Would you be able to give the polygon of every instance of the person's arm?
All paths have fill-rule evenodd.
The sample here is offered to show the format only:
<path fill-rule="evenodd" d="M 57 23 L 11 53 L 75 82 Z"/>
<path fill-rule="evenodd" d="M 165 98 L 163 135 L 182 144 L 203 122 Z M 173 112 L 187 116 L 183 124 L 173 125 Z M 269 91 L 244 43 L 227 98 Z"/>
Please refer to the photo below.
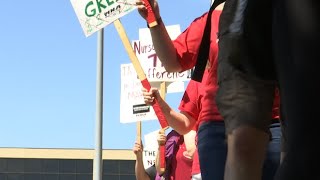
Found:
<path fill-rule="evenodd" d="M 163 99 L 156 88 L 151 88 L 149 92 L 145 89 L 141 90 L 143 91 L 144 100 L 146 104 L 152 105 L 153 103 L 154 98 L 157 98 L 159 105 L 162 110 L 169 125 L 174 129 L 180 134 L 183 135 L 187 133 L 191 130 L 195 123 L 196 122 L 194 118 L 187 113 L 183 112 L 179 113 L 172 109 Z"/>
<path fill-rule="evenodd" d="M 158 20 L 158 25 L 153 27 L 150 27 L 150 31 L 152 38 L 153 43 L 156 53 L 166 70 L 166 71 L 171 72 L 178 72 L 182 71 L 182 68 L 177 58 L 176 51 L 176 50 L 163 22 L 162 22 L 159 10 L 158 4 L 156 0 L 150 0 L 150 3 L 153 8 L 156 18 Z M 146 16 L 147 12 L 145 7 L 142 2 L 143 1 L 137 1 L 138 9 L 139 12 L 141 16 L 146 20 Z"/>
<path fill-rule="evenodd" d="M 182 68 L 177 58 L 176 50 L 172 41 L 167 31 L 163 22 L 160 23 L 160 24 L 154 27 L 150 28 L 150 30 L 154 47 L 157 55 L 162 63 L 162 64 L 168 72 L 181 72 Z"/>
<path fill-rule="evenodd" d="M 186 153 L 187 153 L 186 155 L 193 159 L 193 156 L 196 150 L 195 137 L 196 139 L 196 132 L 195 130 L 191 130 L 190 132 L 184 135 L 184 141 L 186 148 Z"/>
<path fill-rule="evenodd" d="M 150 180 L 150 178 L 148 174 L 146 172 L 144 168 L 142 153 L 143 153 L 143 147 L 141 142 L 135 142 L 134 149 L 133 147 L 133 152 L 134 152 L 136 156 L 135 171 L 136 179 L 139 180 Z"/>

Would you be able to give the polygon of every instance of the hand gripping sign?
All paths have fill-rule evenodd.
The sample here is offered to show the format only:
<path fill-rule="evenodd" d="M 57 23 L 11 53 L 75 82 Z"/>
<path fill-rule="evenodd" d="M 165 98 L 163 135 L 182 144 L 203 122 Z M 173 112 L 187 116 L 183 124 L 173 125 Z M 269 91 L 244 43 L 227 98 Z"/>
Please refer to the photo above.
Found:
<path fill-rule="evenodd" d="M 151 5 L 150 4 L 149 0 L 142 0 L 144 3 L 147 10 L 147 14 L 146 19 L 149 27 L 153 27 L 159 24 L 158 23 L 157 21 Z"/>

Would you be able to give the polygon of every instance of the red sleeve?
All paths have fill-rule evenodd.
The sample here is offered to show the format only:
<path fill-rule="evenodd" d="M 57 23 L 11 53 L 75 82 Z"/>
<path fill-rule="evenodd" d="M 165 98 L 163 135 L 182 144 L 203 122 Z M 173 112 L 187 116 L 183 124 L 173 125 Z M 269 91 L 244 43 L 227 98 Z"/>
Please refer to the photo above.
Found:
<path fill-rule="evenodd" d="M 201 16 L 193 21 L 187 29 L 176 38 L 173 42 L 176 49 L 177 57 L 178 61 L 179 61 L 183 71 L 193 68 L 195 66 L 201 41 L 206 21 L 207 17 L 207 13 L 206 13 Z"/>
<path fill-rule="evenodd" d="M 179 110 L 187 113 L 191 116 L 196 120 L 198 119 L 200 111 L 200 107 L 198 106 L 199 98 L 199 94 L 198 87 L 201 83 L 191 80 L 190 81 L 182 98 L 181 102 L 179 106 Z"/>
<path fill-rule="evenodd" d="M 279 119 L 280 115 L 280 107 L 279 109 L 280 103 L 280 97 L 279 90 L 280 89 L 276 88 L 274 100 L 272 112 L 272 118 L 275 119 Z"/>

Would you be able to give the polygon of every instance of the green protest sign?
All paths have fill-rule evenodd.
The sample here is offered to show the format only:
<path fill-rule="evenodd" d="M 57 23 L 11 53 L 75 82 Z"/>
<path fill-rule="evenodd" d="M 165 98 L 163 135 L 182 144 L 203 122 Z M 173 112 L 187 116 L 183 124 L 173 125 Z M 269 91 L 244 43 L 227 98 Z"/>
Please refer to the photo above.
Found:
<path fill-rule="evenodd" d="M 136 9 L 136 6 L 132 5 L 135 4 L 135 0 L 71 0 L 71 3 L 75 11 L 82 28 L 86 36 L 87 37 L 91 35 L 95 32 L 99 30 L 121 17 Z"/>

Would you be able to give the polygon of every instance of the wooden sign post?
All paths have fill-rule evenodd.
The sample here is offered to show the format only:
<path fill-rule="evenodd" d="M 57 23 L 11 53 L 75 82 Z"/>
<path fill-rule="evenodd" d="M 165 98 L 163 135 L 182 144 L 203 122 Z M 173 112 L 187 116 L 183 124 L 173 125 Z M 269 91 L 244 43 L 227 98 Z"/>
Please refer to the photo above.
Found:
<path fill-rule="evenodd" d="M 136 124 L 137 128 L 136 126 L 137 134 L 137 141 L 140 142 L 141 142 L 142 138 L 141 140 L 141 134 L 142 124 L 140 120 L 138 121 L 137 122 L 137 126 Z"/>
<path fill-rule="evenodd" d="M 114 24 L 119 35 L 126 50 L 139 78 L 141 82 L 143 87 L 149 91 L 151 88 L 151 86 L 138 59 L 133 49 L 129 40 L 122 24 L 119 19 L 118 19 L 114 21 Z M 154 110 L 162 129 L 167 128 L 168 124 L 162 111 L 159 105 L 157 100 L 155 98 L 155 102 L 152 106 Z M 160 167 L 163 168 L 165 167 L 165 147 L 161 145 L 160 150 Z"/>
<path fill-rule="evenodd" d="M 165 145 L 158 147 L 161 149 L 159 149 L 161 157 L 160 155 L 160 167 L 161 174 L 164 173 L 165 169 L 165 146 Z M 164 101 L 166 97 L 166 82 L 161 82 L 160 87 L 160 96 L 161 96 Z M 160 130 L 164 132 L 162 133 L 165 133 L 165 131 L 168 127 L 168 126 L 163 128 Z M 162 164 L 163 162 L 164 164 Z M 161 153 L 162 151 L 162 154 Z M 162 158 L 164 159 L 161 159 Z"/>

